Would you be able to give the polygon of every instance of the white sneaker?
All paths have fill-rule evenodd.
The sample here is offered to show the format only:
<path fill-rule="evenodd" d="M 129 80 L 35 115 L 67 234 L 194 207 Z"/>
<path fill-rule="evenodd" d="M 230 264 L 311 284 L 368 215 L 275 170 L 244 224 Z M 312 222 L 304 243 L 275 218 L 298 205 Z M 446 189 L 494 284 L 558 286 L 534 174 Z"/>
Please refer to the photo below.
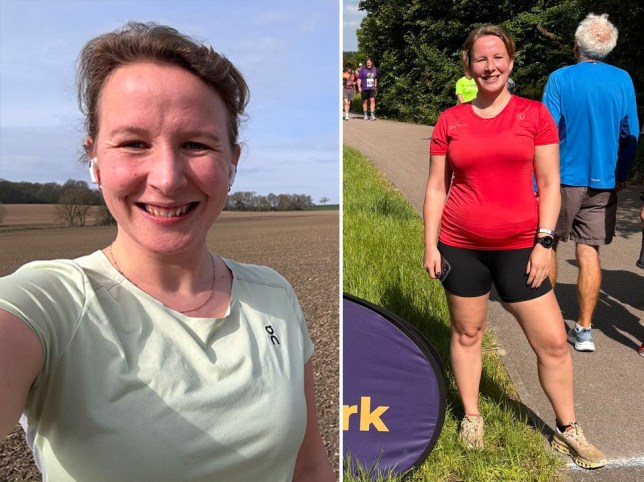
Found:
<path fill-rule="evenodd" d="M 595 351 L 595 345 L 593 341 L 592 332 L 591 328 L 584 328 L 575 323 L 574 327 L 569 330 L 568 335 L 568 341 L 574 345 L 575 350 L 580 351 L 591 352 Z"/>
<path fill-rule="evenodd" d="M 371 116 L 371 120 L 374 121 L 376 120 L 375 114 L 372 113 Z"/>
<path fill-rule="evenodd" d="M 364 114 L 364 120 L 369 120 L 369 118 L 367 114 Z"/>
<path fill-rule="evenodd" d="M 349 120 L 349 115 L 347 115 L 349 114 L 345 115 L 344 120 L 348 120 L 347 121 Z"/>

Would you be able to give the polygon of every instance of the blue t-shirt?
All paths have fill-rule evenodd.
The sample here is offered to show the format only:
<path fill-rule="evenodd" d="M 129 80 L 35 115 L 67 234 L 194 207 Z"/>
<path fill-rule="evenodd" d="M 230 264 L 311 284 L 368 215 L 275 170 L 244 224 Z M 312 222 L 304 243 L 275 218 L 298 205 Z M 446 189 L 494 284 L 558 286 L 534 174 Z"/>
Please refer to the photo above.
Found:
<path fill-rule="evenodd" d="M 554 118 L 559 130 L 561 183 L 573 186 L 586 186 L 598 189 L 613 189 L 617 180 L 625 180 L 635 156 L 639 127 L 633 82 L 626 71 L 602 62 L 585 61 L 553 71 L 548 80 L 543 95 L 543 101 Z"/>

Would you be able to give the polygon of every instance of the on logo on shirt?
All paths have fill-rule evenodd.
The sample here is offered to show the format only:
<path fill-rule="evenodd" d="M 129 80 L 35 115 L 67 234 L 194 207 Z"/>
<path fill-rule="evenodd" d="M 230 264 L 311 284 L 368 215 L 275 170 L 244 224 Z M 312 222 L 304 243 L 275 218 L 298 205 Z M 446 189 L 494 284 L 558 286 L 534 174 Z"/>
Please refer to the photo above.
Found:
<path fill-rule="evenodd" d="M 273 345 L 280 345 L 279 339 L 277 337 L 274 329 L 271 325 L 267 325 L 266 327 L 265 325 L 265 329 L 268 334 Z"/>

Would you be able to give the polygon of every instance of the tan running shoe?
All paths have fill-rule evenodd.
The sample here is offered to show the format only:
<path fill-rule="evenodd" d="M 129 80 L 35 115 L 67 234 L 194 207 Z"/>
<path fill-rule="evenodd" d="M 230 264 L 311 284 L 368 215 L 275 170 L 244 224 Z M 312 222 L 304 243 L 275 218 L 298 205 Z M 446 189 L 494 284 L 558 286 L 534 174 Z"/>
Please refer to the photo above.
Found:
<path fill-rule="evenodd" d="M 587 440 L 581 428 L 575 423 L 571 423 L 572 429 L 562 432 L 556 427 L 551 443 L 551 446 L 557 451 L 571 456 L 574 462 L 580 467 L 588 469 L 599 468 L 607 465 L 607 460 L 605 455 Z"/>
<path fill-rule="evenodd" d="M 461 422 L 459 437 L 460 442 L 468 448 L 483 449 L 483 439 L 484 433 L 483 424 L 483 420 L 481 416 L 470 416 L 466 415 Z"/>

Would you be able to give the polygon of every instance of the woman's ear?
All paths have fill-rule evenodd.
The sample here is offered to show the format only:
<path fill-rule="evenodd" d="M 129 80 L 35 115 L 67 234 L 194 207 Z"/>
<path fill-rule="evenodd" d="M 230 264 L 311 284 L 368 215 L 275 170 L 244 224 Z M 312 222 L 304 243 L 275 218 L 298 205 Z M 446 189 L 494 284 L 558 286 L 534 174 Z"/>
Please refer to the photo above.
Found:
<path fill-rule="evenodd" d="M 91 158 L 95 157 L 93 142 L 93 141 L 92 137 L 88 136 L 85 138 L 84 147 L 87 156 L 91 159 Z"/>
<path fill-rule="evenodd" d="M 98 185 L 98 189 L 101 190 L 100 173 L 97 157 L 95 155 L 95 151 L 92 138 L 88 135 L 85 140 L 84 147 L 86 154 L 90 159 L 89 164 L 89 168 L 90 178 L 93 183 Z"/>

